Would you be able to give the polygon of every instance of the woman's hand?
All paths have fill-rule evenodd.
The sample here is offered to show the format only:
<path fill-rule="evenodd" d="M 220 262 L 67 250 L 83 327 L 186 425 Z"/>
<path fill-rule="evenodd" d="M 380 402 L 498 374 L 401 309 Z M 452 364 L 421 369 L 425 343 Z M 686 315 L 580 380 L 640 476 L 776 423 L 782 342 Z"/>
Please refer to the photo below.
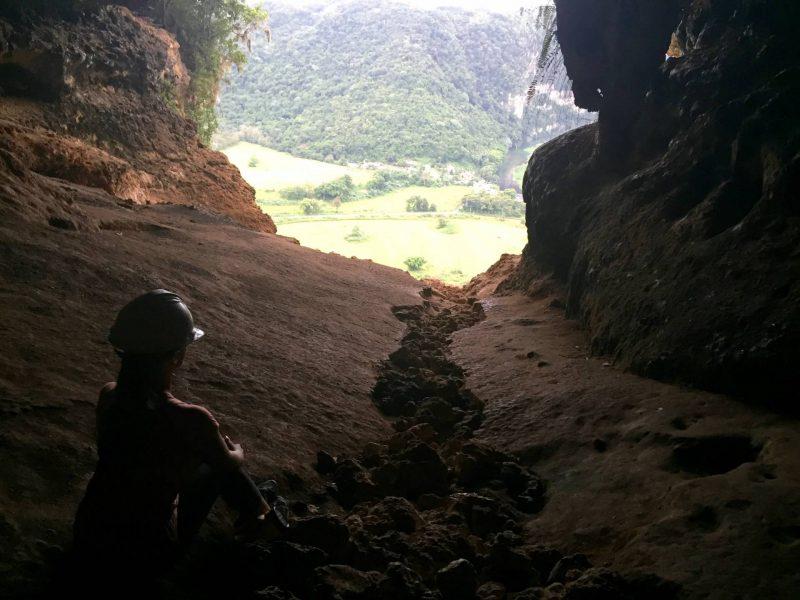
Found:
<path fill-rule="evenodd" d="M 230 457 L 234 462 L 240 466 L 244 464 L 244 452 L 243 447 L 239 444 L 233 443 L 231 439 L 226 435 L 223 438 L 229 452 Z"/>

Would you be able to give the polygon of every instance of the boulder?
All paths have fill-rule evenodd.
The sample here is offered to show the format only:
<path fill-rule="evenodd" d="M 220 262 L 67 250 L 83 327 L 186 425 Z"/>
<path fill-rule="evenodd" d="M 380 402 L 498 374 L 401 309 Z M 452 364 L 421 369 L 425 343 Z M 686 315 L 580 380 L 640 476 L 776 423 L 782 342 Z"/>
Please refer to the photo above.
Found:
<path fill-rule="evenodd" d="M 317 452 L 315 469 L 321 474 L 326 475 L 331 473 L 335 470 L 337 465 L 335 457 L 322 450 Z"/>
<path fill-rule="evenodd" d="M 333 475 L 333 482 L 336 487 L 332 490 L 338 502 L 347 509 L 360 502 L 375 497 L 377 491 L 368 471 L 357 461 L 353 459 L 345 459 L 338 462 Z"/>
<path fill-rule="evenodd" d="M 296 520 L 293 525 L 288 531 L 287 537 L 290 541 L 307 546 L 313 546 L 323 550 L 332 557 L 340 556 L 344 552 L 350 537 L 349 529 L 342 519 L 330 514 L 325 514 Z"/>
<path fill-rule="evenodd" d="M 433 600 L 434 597 L 428 588 L 426 588 L 419 576 L 407 566 L 400 562 L 394 562 L 389 564 L 385 573 L 386 577 L 380 583 L 378 589 L 381 599 L 386 600 L 419 600 L 426 599 Z"/>
<path fill-rule="evenodd" d="M 384 498 L 379 502 L 370 507 L 367 514 L 363 519 L 364 526 L 375 534 L 384 534 L 391 531 L 398 531 L 404 533 L 413 533 L 421 522 L 421 518 L 414 506 L 405 498 L 390 496 Z"/>
<path fill-rule="evenodd" d="M 558 561 L 549 574 L 547 578 L 547 583 L 550 584 L 559 582 L 563 583 L 566 579 L 567 575 L 570 571 L 577 570 L 581 571 L 587 569 L 591 566 L 587 557 L 582 554 L 572 554 L 563 557 Z"/>
<path fill-rule="evenodd" d="M 436 585 L 441 592 L 445 600 L 464 600 L 474 597 L 477 586 L 477 576 L 476 571 L 472 563 L 465 559 L 461 558 L 450 563 L 445 567 L 439 570 L 436 575 Z"/>
<path fill-rule="evenodd" d="M 424 493 L 445 493 L 449 487 L 449 474 L 446 466 L 437 452 L 430 445 L 420 442 L 416 442 L 395 455 L 383 465 L 372 471 L 372 477 L 376 484 L 384 494 L 402 496 L 412 500 Z"/>
<path fill-rule="evenodd" d="M 501 583 L 490 581 L 479 586 L 475 593 L 476 600 L 505 600 L 506 596 L 506 589 Z"/>
<path fill-rule="evenodd" d="M 520 538 L 510 532 L 503 532 L 493 537 L 486 563 L 486 571 L 492 580 L 502 582 L 509 591 L 519 591 L 526 588 L 540 585 L 542 577 L 538 570 L 534 567 L 531 559 L 519 546 Z"/>
<path fill-rule="evenodd" d="M 295 595 L 288 591 L 276 586 L 270 586 L 255 593 L 255 598 L 258 600 L 299 600 Z"/>
<path fill-rule="evenodd" d="M 327 565 L 316 570 L 315 575 L 316 584 L 314 597 L 319 598 L 342 600 L 363 600 L 378 599 L 378 585 L 383 576 L 376 571 L 363 572 L 346 565 Z"/>

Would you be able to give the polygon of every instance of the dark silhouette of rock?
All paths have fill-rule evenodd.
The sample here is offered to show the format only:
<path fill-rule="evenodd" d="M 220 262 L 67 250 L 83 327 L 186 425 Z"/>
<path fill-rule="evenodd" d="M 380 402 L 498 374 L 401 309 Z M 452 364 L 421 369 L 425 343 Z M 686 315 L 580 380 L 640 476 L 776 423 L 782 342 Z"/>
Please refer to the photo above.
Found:
<path fill-rule="evenodd" d="M 747 0 L 684 3 L 673 0 L 638 2 L 635 9 L 620 0 L 558 0 L 558 37 L 578 105 L 600 112 L 598 123 L 562 135 L 536 150 L 528 165 L 524 189 L 529 240 L 518 275 L 508 285 L 534 290 L 534 281 L 551 275 L 566 286 L 566 315 L 580 319 L 590 332 L 592 352 L 614 356 L 616 364 L 657 379 L 677 380 L 784 409 L 796 409 L 800 372 L 796 367 L 796 349 L 800 344 L 800 265 L 795 252 L 800 240 L 796 189 L 800 183 L 796 140 L 800 132 L 800 117 L 794 108 L 798 85 L 796 32 L 800 24 L 797 2 L 772 3 L 768 11 Z M 679 52 L 664 61 L 673 31 Z"/>
<path fill-rule="evenodd" d="M 422 519 L 412 504 L 404 498 L 389 496 L 370 507 L 363 520 L 366 527 L 376 534 L 380 535 L 392 531 L 398 531 L 404 533 L 413 533 Z"/>
<path fill-rule="evenodd" d="M 504 600 L 506 597 L 506 589 L 501 583 L 489 581 L 478 587 L 475 594 L 476 600 Z"/>
<path fill-rule="evenodd" d="M 295 520 L 287 535 L 287 539 L 302 545 L 315 546 L 323 550 L 332 557 L 338 557 L 343 554 L 350 539 L 350 533 L 346 524 L 339 518 L 333 515 L 326 514 Z"/>
<path fill-rule="evenodd" d="M 454 561 L 438 571 L 436 575 L 436 585 L 441 592 L 445 600 L 459 600 L 473 598 L 477 587 L 477 575 L 474 566 L 467 560 L 462 558 Z"/>
<path fill-rule="evenodd" d="M 298 600 L 294 594 L 276 586 L 270 586 L 255 593 L 255 598 L 258 600 Z"/>
<path fill-rule="evenodd" d="M 573 554 L 565 556 L 558 561 L 550 572 L 547 578 L 547 583 L 563 583 L 567 577 L 567 574 L 571 571 L 577 570 L 579 571 L 587 569 L 591 566 L 586 556 L 582 554 Z"/>
<path fill-rule="evenodd" d="M 335 470 L 337 463 L 335 457 L 324 451 L 318 450 L 315 468 L 321 474 L 326 475 L 331 473 Z"/>
<path fill-rule="evenodd" d="M 343 600 L 362 600 L 379 598 L 378 593 L 378 584 L 382 577 L 377 571 L 363 572 L 346 565 L 329 565 L 316 569 L 315 577 L 318 582 L 315 588 L 315 597 L 319 598 Z"/>
<path fill-rule="evenodd" d="M 389 600 L 409 600 L 426 599 L 433 600 L 434 597 L 430 590 L 426 588 L 420 577 L 416 573 L 400 562 L 394 562 L 389 564 L 385 574 L 386 578 L 379 583 L 379 591 L 380 597 Z"/>

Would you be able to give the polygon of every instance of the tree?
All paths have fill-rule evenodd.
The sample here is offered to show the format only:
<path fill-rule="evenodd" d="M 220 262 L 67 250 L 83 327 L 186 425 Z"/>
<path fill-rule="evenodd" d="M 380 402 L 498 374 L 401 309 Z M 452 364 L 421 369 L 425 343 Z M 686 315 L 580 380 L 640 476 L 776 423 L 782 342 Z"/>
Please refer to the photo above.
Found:
<path fill-rule="evenodd" d="M 188 116 L 195 121 L 200 139 L 207 145 L 218 126 L 215 108 L 220 80 L 231 66 L 242 67 L 246 60 L 244 49 L 249 46 L 251 37 L 257 30 L 269 34 L 266 11 L 259 7 L 251 7 L 243 0 L 162 0 L 144 5 L 143 10 L 158 25 L 173 33 L 180 45 L 181 57 L 192 75 L 187 110 Z"/>
<path fill-rule="evenodd" d="M 424 257 L 416 256 L 406 258 L 404 262 L 409 271 L 415 272 L 420 271 L 424 268 L 427 263 L 427 261 Z"/>
<path fill-rule="evenodd" d="M 517 200 L 514 190 L 505 190 L 501 192 L 497 190 L 493 192 L 487 191 L 473 192 L 464 196 L 461 201 L 460 206 L 461 210 L 465 212 L 492 215 L 512 216 L 517 217 L 524 215 L 525 206 L 523 202 Z"/>
<path fill-rule="evenodd" d="M 280 197 L 286 200 L 293 201 L 299 201 L 308 198 L 312 198 L 314 195 L 314 188 L 309 185 L 297 185 L 295 186 L 290 186 L 282 189 L 278 192 Z"/>
<path fill-rule="evenodd" d="M 354 226 L 351 231 L 345 236 L 345 240 L 349 242 L 360 242 L 365 241 L 368 237 L 358 226 Z"/>
<path fill-rule="evenodd" d="M 253 168 L 257 167 L 259 163 L 259 159 L 255 156 L 251 156 L 248 162 L 248 167 Z"/>
<path fill-rule="evenodd" d="M 314 191 L 314 196 L 320 200 L 331 201 L 338 197 L 342 201 L 349 201 L 355 196 L 356 187 L 350 175 L 346 175 L 332 181 L 317 186 Z"/>
<path fill-rule="evenodd" d="M 300 203 L 300 208 L 303 214 L 307 215 L 318 214 L 322 212 L 322 206 L 316 200 L 308 199 Z"/>
<path fill-rule="evenodd" d="M 436 212 L 436 205 L 428 201 L 428 199 L 418 195 L 410 196 L 406 201 L 406 212 Z"/>
<path fill-rule="evenodd" d="M 509 99 L 524 95 L 534 53 L 543 35 L 541 28 L 528 27 L 520 16 L 485 14 L 477 20 L 466 12 L 417 10 L 394 3 L 376 3 L 365 0 L 354 0 L 334 11 L 310 11 L 303 7 L 283 6 L 275 27 L 275 44 L 256 44 L 254 51 L 260 60 L 254 60 L 244 72 L 234 75 L 222 91 L 219 104 L 223 131 L 235 131 L 256 124 L 272 147 L 305 157 L 341 161 L 374 161 L 402 165 L 408 158 L 430 163 L 456 163 L 493 173 L 486 156 L 497 165 L 510 144 L 524 137 L 524 126 Z M 387 192 L 376 185 L 367 191 L 373 195 Z M 544 121 L 552 125 L 551 112 L 544 111 Z M 410 41 L 398 47 L 398 38 Z M 552 135 L 562 132 L 561 123 Z"/>

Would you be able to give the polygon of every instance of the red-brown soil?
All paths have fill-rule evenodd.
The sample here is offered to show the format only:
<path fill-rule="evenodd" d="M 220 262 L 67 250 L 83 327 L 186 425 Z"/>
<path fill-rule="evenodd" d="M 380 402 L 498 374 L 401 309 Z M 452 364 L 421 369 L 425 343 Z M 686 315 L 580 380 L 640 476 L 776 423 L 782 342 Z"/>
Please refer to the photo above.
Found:
<path fill-rule="evenodd" d="M 401 271 L 303 248 L 287 238 L 245 230 L 220 218 L 183 207 L 120 208 L 110 196 L 75 187 L 81 211 L 98 230 L 73 231 L 6 217 L 0 225 L 0 536 L 4 585 L 36 577 L 51 545 L 61 546 L 68 540 L 74 511 L 94 464 L 94 409 L 100 385 L 115 378 L 117 359 L 104 338 L 116 312 L 131 296 L 161 286 L 184 296 L 207 336 L 191 348 L 177 382 L 176 396 L 209 407 L 220 421 L 225 432 L 244 445 L 249 466 L 258 478 L 293 472 L 313 478 L 312 463 L 320 446 L 332 452 L 352 452 L 367 442 L 385 438 L 392 430 L 369 400 L 378 362 L 395 348 L 405 326 L 392 315 L 391 305 L 419 303 L 419 283 Z"/>
<path fill-rule="evenodd" d="M 116 359 L 104 338 L 116 311 L 136 293 L 163 286 L 185 297 L 208 336 L 191 349 L 174 391 L 179 398 L 210 407 L 230 437 L 243 444 L 255 478 L 276 477 L 289 491 L 298 488 L 332 513 L 302 521 L 290 542 L 255 549 L 262 568 L 308 559 L 294 573 L 319 575 L 335 591 L 357 584 L 385 596 L 481 583 L 480 598 L 583 598 L 602 589 L 609 599 L 622 582 L 604 569 L 648 571 L 681 583 L 689 598 L 792 598 L 800 587 L 800 426 L 796 421 L 720 396 L 642 379 L 590 355 L 585 334 L 558 306 L 586 306 L 574 284 L 589 281 L 548 264 L 546 250 L 562 261 L 576 253 L 560 251 L 570 227 L 540 227 L 522 265 L 525 287 L 539 296 L 497 295 L 498 286 L 517 269 L 519 258 L 508 256 L 461 291 L 446 289 L 418 294 L 422 284 L 396 269 L 312 251 L 274 234 L 272 221 L 257 209 L 252 190 L 223 156 L 199 145 L 194 126 L 180 114 L 186 75 L 172 38 L 117 6 L 78 22 L 0 26 L 4 97 L 0 99 L 0 596 L 39 587 L 47 564 L 69 541 L 72 516 L 95 463 L 94 410 L 98 388 L 115 377 Z M 725 309 L 692 301 L 698 279 L 676 277 L 657 289 L 667 310 L 711 324 L 720 315 L 737 316 L 744 300 L 791 309 L 791 288 L 772 278 L 777 296 L 762 285 L 759 274 L 725 289 Z M 645 253 L 607 261 L 599 242 L 626 254 L 636 244 L 617 243 L 616 233 L 632 231 L 608 217 L 583 221 L 591 230 L 580 243 L 608 277 L 593 292 L 636 299 L 647 270 L 632 268 Z M 590 304 L 621 327 L 618 341 L 658 353 L 666 343 L 702 374 L 714 374 L 678 333 L 652 344 L 630 327 L 646 324 L 653 336 L 684 321 L 673 319 L 666 329 L 632 317 L 626 304 L 602 300 Z M 562 216 L 587 197 L 589 206 L 618 208 L 615 195 L 572 194 L 570 186 L 550 186 L 552 218 L 539 206 L 528 223 L 577 223 Z M 322 480 L 311 466 L 319 449 L 339 456 L 329 474 L 338 488 L 321 493 Z M 534 277 L 548 266 L 572 288 L 565 302 L 551 302 L 559 286 Z M 778 360 L 753 381 L 793 374 Z M 325 547 L 347 521 L 347 549 Z M 580 159 L 567 142 L 590 134 L 585 129 L 553 145 Z M 440 572 L 438 562 L 468 555 L 477 572 L 456 561 Z M 711 246 L 761 228 L 712 235 Z M 371 394 L 377 381 L 390 391 L 373 399 L 395 422 L 377 412 Z M 665 238 L 644 227 L 632 230 L 649 244 Z M 670 191 L 685 169 L 662 170 Z M 505 596 L 521 570 L 519 585 L 544 586 Z M 524 475 L 525 490 L 491 477 L 510 477 Z M 474 323 L 474 298 L 481 299 L 486 320 Z M 570 177 L 579 171 L 554 160 L 554 171 Z M 589 569 L 585 558 L 563 557 L 565 552 L 585 552 L 597 568 Z M 762 327 L 742 312 L 745 333 Z M 665 265 L 681 270 L 683 264 L 667 251 Z M 644 185 L 642 206 L 658 206 Z M 755 286 L 767 290 L 766 300 L 746 292 Z M 683 161 L 705 164 L 675 146 Z M 649 303 L 636 308 L 649 318 Z M 92 69 L 80 57 L 95 56 Z M 794 240 L 788 227 L 781 243 Z"/>
<path fill-rule="evenodd" d="M 477 439 L 516 454 L 548 482 L 547 504 L 527 525 L 528 538 L 569 551 L 586 553 L 595 563 L 622 570 L 643 569 L 683 584 L 686 598 L 793 598 L 800 587 L 797 568 L 800 552 L 800 423 L 722 396 L 664 384 L 621 371 L 602 358 L 589 356 L 586 333 L 574 321 L 566 320 L 553 295 L 541 294 L 537 299 L 517 294 L 487 298 L 483 303 L 487 320 L 455 334 L 453 358 L 468 371 L 467 384 L 486 404 L 484 426 L 476 433 Z"/>

